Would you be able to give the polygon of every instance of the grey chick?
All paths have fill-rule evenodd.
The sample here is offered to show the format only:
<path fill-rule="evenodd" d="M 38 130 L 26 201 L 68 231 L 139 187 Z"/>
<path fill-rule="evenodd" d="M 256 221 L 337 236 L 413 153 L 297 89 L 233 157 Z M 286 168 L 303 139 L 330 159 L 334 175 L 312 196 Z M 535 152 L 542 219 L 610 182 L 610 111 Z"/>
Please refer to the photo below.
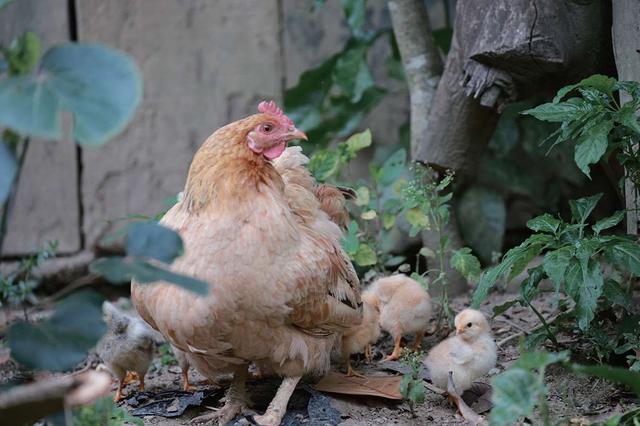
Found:
<path fill-rule="evenodd" d="M 192 392 L 196 390 L 189 382 L 188 372 L 190 367 L 190 363 L 186 356 L 185 352 L 182 351 L 171 344 L 171 348 L 181 370 L 182 391 Z"/>
<path fill-rule="evenodd" d="M 106 301 L 102 305 L 104 318 L 107 325 L 107 331 L 98 345 L 97 352 L 108 369 L 118 380 L 118 387 L 113 401 L 118 401 L 123 398 L 122 391 L 123 387 L 133 376 L 137 375 L 140 391 L 144 391 L 144 378 L 153 357 L 155 345 L 153 331 L 141 318 L 123 313 L 112 304 Z"/>

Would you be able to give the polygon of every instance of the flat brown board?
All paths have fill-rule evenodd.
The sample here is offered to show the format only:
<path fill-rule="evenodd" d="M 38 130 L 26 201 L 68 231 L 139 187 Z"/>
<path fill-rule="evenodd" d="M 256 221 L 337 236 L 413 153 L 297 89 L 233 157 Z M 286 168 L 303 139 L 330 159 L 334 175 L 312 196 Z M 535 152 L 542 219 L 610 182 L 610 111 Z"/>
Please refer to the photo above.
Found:
<path fill-rule="evenodd" d="M 210 134 L 223 125 L 256 112 L 258 101 L 266 99 L 282 100 L 282 59 L 279 40 L 279 13 L 277 0 L 235 0 L 231 1 L 175 0 L 77 0 L 78 36 L 81 41 L 106 43 L 132 54 L 142 72 L 144 80 L 144 99 L 133 121 L 123 133 L 99 149 L 82 149 L 83 173 L 82 197 L 84 205 L 84 230 L 88 247 L 92 247 L 110 228 L 106 221 L 134 213 L 154 215 L 165 208 L 163 201 L 183 190 L 188 168 L 195 151 Z"/>

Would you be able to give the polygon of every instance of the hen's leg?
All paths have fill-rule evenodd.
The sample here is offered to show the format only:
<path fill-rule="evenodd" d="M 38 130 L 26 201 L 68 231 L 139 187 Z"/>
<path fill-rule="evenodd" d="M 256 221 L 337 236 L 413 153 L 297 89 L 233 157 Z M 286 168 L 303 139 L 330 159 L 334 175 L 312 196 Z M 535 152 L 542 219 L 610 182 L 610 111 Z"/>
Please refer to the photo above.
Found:
<path fill-rule="evenodd" d="M 284 378 L 275 396 L 269 405 L 264 415 L 254 417 L 254 419 L 258 425 L 265 426 L 279 426 L 285 413 L 288 402 L 295 388 L 301 377 L 297 377 L 288 377 Z"/>
<path fill-rule="evenodd" d="M 392 353 L 383 360 L 383 361 L 387 361 L 398 360 L 400 356 L 401 347 L 400 349 L 402 335 L 398 335 L 394 340 L 394 349 Z"/>
<path fill-rule="evenodd" d="M 212 413 L 197 417 L 191 420 L 192 423 L 205 423 L 210 424 L 217 420 L 219 425 L 225 425 L 246 409 L 246 397 L 245 384 L 248 373 L 248 365 L 244 365 L 235 369 L 233 379 L 226 396 L 226 400 L 224 406 Z"/>
<path fill-rule="evenodd" d="M 188 368 L 187 369 L 183 369 L 181 374 L 182 382 L 182 390 L 187 392 L 191 392 L 195 391 L 195 388 L 189 383 Z"/>

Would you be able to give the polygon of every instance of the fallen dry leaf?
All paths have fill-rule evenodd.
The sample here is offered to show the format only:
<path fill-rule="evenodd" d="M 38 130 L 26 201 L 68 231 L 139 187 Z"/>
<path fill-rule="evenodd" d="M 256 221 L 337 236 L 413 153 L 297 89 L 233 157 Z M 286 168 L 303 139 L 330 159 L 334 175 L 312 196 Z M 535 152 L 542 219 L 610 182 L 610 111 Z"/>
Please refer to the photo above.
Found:
<path fill-rule="evenodd" d="M 491 402 L 492 388 L 489 384 L 481 382 L 474 382 L 469 390 L 465 391 L 462 396 L 464 401 L 477 413 L 480 414 L 490 411 L 493 406 Z"/>
<path fill-rule="evenodd" d="M 400 393 L 400 383 L 403 376 L 368 376 L 363 378 L 356 376 L 347 376 L 343 374 L 334 372 L 330 372 L 313 387 L 318 391 L 332 393 L 351 395 L 360 395 L 375 396 L 388 399 L 401 400 L 402 396 Z"/>
<path fill-rule="evenodd" d="M 466 421 L 473 425 L 488 425 L 488 422 L 483 417 L 479 415 L 468 406 L 457 391 L 453 382 L 452 377 L 453 373 L 449 372 L 448 382 L 447 387 L 447 392 L 449 400 L 455 405 L 462 416 Z"/>

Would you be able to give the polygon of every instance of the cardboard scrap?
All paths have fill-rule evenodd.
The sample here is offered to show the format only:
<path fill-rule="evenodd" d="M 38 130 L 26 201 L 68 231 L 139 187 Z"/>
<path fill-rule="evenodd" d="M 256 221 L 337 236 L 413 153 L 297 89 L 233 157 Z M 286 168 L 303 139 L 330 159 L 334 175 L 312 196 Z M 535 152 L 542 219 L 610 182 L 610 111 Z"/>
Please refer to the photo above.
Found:
<path fill-rule="evenodd" d="M 402 396 L 400 392 L 400 383 L 403 376 L 367 376 L 363 377 L 353 376 L 347 376 L 343 374 L 335 372 L 330 372 L 316 384 L 312 387 L 319 391 L 324 392 L 349 395 L 360 395 L 373 396 L 395 400 L 403 400 Z"/>

